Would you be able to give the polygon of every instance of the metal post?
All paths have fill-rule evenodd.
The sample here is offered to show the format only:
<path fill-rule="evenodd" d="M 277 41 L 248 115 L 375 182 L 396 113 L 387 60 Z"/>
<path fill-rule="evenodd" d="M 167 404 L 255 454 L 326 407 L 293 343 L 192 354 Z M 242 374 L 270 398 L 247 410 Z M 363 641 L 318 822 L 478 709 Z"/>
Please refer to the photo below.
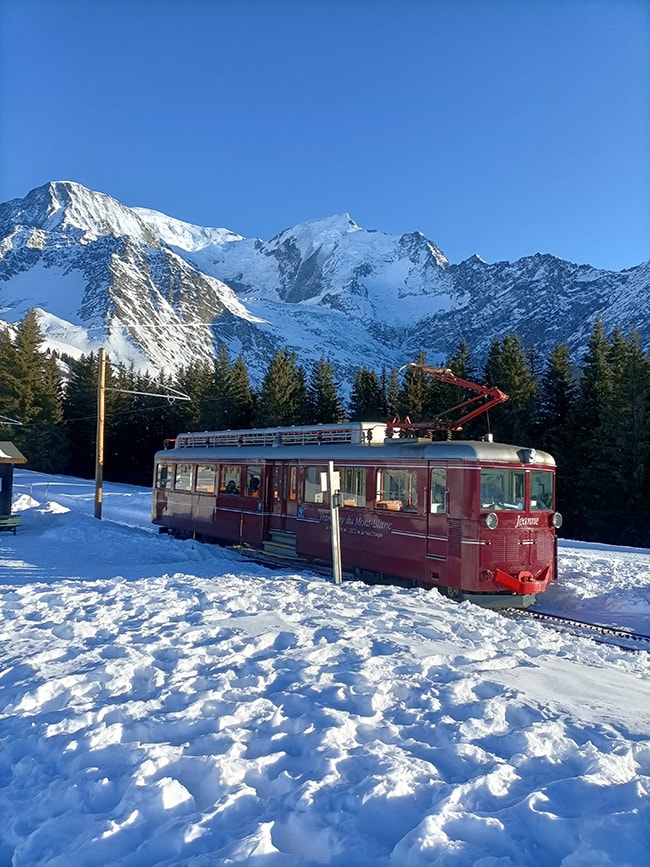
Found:
<path fill-rule="evenodd" d="M 99 361 L 97 399 L 96 457 L 95 470 L 95 494 L 94 517 L 101 520 L 102 514 L 102 495 L 104 452 L 105 403 L 106 351 L 102 347 L 99 351 Z"/>
<path fill-rule="evenodd" d="M 328 461 L 328 486 L 330 497 L 331 533 L 331 539 L 333 570 L 334 580 L 335 584 L 342 584 L 342 578 L 339 513 L 340 497 L 340 487 L 339 474 L 334 472 L 333 461 Z"/>

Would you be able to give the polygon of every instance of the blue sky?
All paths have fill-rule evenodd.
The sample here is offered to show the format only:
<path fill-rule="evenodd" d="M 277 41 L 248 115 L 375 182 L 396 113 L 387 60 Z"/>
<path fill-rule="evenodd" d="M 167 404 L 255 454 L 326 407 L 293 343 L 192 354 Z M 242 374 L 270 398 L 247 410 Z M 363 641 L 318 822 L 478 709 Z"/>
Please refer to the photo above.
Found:
<path fill-rule="evenodd" d="M 477 253 L 491 263 L 540 252 L 616 270 L 650 259 L 650 2 L 641 0 L 283 0 L 2 0 L 0 7 L 0 201 L 18 197 L 51 180 L 74 180 L 130 205 L 153 208 L 180 219 L 266 239 L 301 221 L 347 212 L 363 226 L 397 234 L 420 229 L 455 263 Z"/>

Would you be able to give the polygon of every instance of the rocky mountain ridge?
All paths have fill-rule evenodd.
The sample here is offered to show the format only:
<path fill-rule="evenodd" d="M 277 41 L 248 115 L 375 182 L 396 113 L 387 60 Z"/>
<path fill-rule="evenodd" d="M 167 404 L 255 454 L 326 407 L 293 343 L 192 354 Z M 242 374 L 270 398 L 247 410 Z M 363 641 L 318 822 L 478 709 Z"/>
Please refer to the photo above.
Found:
<path fill-rule="evenodd" d="M 69 181 L 52 182 L 0 206 L 0 319 L 10 324 L 36 306 L 48 345 L 75 355 L 105 346 L 111 358 L 155 371 L 170 371 L 195 359 L 211 358 L 222 341 L 234 357 L 242 352 L 254 381 L 258 381 L 275 349 L 290 347 L 306 365 L 327 356 L 344 380 L 361 363 L 373 367 L 401 365 L 423 350 L 432 363 L 442 362 L 464 336 L 477 360 L 481 360 L 493 339 L 515 330 L 545 358 L 556 342 L 567 341 L 577 355 L 582 352 L 596 315 L 600 315 L 607 328 L 639 329 L 645 346 L 650 339 L 650 317 L 646 304 L 650 282 L 650 261 L 616 273 L 566 261 L 548 254 L 536 254 L 513 262 L 486 263 L 477 256 L 451 265 L 439 248 L 419 231 L 398 236 L 359 227 L 348 214 L 310 221 L 282 231 L 269 241 L 245 238 L 227 229 L 194 226 L 145 208 L 129 208 L 112 198 Z"/>

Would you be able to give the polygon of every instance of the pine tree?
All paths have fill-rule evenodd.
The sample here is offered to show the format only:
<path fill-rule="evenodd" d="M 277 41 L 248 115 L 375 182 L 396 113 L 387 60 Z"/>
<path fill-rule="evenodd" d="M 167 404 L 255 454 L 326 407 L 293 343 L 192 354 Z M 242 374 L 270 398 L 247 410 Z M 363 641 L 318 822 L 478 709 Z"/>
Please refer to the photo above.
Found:
<path fill-rule="evenodd" d="M 539 410 L 540 442 L 543 447 L 555 455 L 562 453 L 566 446 L 566 431 L 576 399 L 576 387 L 575 374 L 572 364 L 568 344 L 558 344 L 553 349 L 547 366 L 541 377 L 539 395 Z"/>
<path fill-rule="evenodd" d="M 311 424 L 316 423 L 330 424 L 342 422 L 345 418 L 345 411 L 338 392 L 339 384 L 334 382 L 334 376 L 331 362 L 321 359 L 312 369 L 307 388 L 307 409 L 306 422 Z"/>
<path fill-rule="evenodd" d="M 231 425 L 233 429 L 243 429 L 251 427 L 253 419 L 254 405 L 248 370 L 241 354 L 235 362 L 231 370 L 232 412 Z"/>
<path fill-rule="evenodd" d="M 64 391 L 62 379 L 56 354 L 47 352 L 43 360 L 42 371 L 42 408 L 40 416 L 40 429 L 38 458 L 39 468 L 42 472 L 58 473 L 63 472 L 67 462 L 67 455 L 69 446 L 67 429 L 63 423 L 63 407 Z"/>
<path fill-rule="evenodd" d="M 575 477 L 575 448 L 579 441 L 572 422 L 577 396 L 576 376 L 571 360 L 569 347 L 565 344 L 558 344 L 553 349 L 547 365 L 541 376 L 539 394 L 539 445 L 555 457 L 558 470 L 556 476 L 557 483 L 556 498 L 557 508 L 564 516 L 567 529 L 571 532 L 574 521 L 573 492 L 577 481 Z"/>
<path fill-rule="evenodd" d="M 177 374 L 177 390 L 189 396 L 191 400 L 178 407 L 180 431 L 214 429 L 214 424 L 209 423 L 205 416 L 207 407 L 213 393 L 214 383 L 213 365 L 205 361 L 193 363 L 179 370 Z"/>
<path fill-rule="evenodd" d="M 578 411 L 583 417 L 585 427 L 598 428 L 605 422 L 607 411 L 611 401 L 612 379 L 610 364 L 610 345 L 604 330 L 602 322 L 599 317 L 595 321 L 588 343 L 588 347 L 583 362 L 582 375 L 580 381 L 580 391 Z"/>
<path fill-rule="evenodd" d="M 386 414 L 385 401 L 379 379 L 376 373 L 364 366 L 358 369 L 354 380 L 349 403 L 349 415 L 351 420 L 358 421 L 367 421 L 384 420 Z"/>
<path fill-rule="evenodd" d="M 14 343 L 15 351 L 14 362 L 15 368 L 14 372 L 16 408 L 24 425 L 31 423 L 40 412 L 41 406 L 43 359 L 40 349 L 43 342 L 43 337 L 34 311 L 29 311 L 17 327 Z"/>
<path fill-rule="evenodd" d="M 17 366 L 16 351 L 9 328 L 0 328 L 0 416 L 20 421 L 17 417 L 19 405 L 18 399 L 19 383 L 17 376 Z"/>
<path fill-rule="evenodd" d="M 536 394 L 537 384 L 526 357 L 520 338 L 517 334 L 506 334 L 502 340 L 495 339 L 492 343 L 485 366 L 485 380 L 488 385 L 497 387 L 509 395 L 509 400 L 494 409 L 492 420 L 496 436 L 499 440 L 516 444 L 525 444 L 531 441 L 536 426 Z"/>
<path fill-rule="evenodd" d="M 217 357 L 214 361 L 211 382 L 200 387 L 196 397 L 199 403 L 199 416 L 196 427 L 206 430 L 216 430 L 237 429 L 251 427 L 253 411 L 253 397 L 247 369 L 243 359 L 240 355 L 235 363 L 231 364 L 226 344 L 221 343 Z M 196 390 L 198 381 L 191 387 Z"/>
<path fill-rule="evenodd" d="M 130 393 L 136 389 L 134 367 L 127 368 L 122 362 L 114 367 L 107 357 L 105 373 L 106 377 L 104 442 L 104 477 L 111 480 L 131 483 L 135 481 L 133 474 L 134 457 L 142 442 L 142 419 L 137 416 L 138 402 L 139 398 Z"/>
<path fill-rule="evenodd" d="M 306 415 L 306 385 L 304 369 L 298 365 L 295 353 L 290 353 L 287 349 L 276 352 L 267 369 L 258 398 L 255 410 L 255 423 L 257 427 L 270 427 L 303 423 Z"/>
<path fill-rule="evenodd" d="M 383 396 L 383 402 L 386 411 L 385 414 L 388 420 L 392 420 L 399 412 L 399 403 L 400 385 L 397 370 L 393 369 L 388 373 L 385 366 L 382 369 L 380 383 Z"/>
<path fill-rule="evenodd" d="M 471 381 L 476 379 L 476 371 L 471 356 L 470 350 L 466 340 L 462 338 L 459 343 L 455 352 L 447 359 L 446 366 L 458 377 Z"/>
<path fill-rule="evenodd" d="M 107 386 L 111 389 L 106 396 L 105 478 L 132 484 L 150 484 L 153 453 L 162 447 L 165 436 L 163 430 L 164 423 L 170 409 L 169 401 L 159 395 L 164 394 L 164 388 L 147 373 L 136 372 L 133 367 L 119 366 L 114 369 L 107 367 Z"/>
<path fill-rule="evenodd" d="M 399 413 L 403 421 L 407 416 L 413 422 L 424 421 L 427 404 L 427 383 L 421 367 L 426 365 L 426 355 L 421 351 L 415 361 L 415 366 L 406 367 L 398 400 Z"/>
<path fill-rule="evenodd" d="M 238 426 L 233 424 L 233 392 L 232 371 L 228 351 L 226 345 L 222 343 L 217 356 L 214 361 L 210 387 L 200 396 L 200 418 L 198 424 L 199 429 L 216 430 L 231 429 Z"/>
<path fill-rule="evenodd" d="M 66 473 L 92 479 L 95 472 L 97 401 L 98 369 L 98 356 L 92 352 L 88 355 L 82 355 L 78 360 L 70 359 L 68 380 L 65 388 L 63 405 L 64 419 L 68 433 L 69 448 Z"/>
<path fill-rule="evenodd" d="M 11 438 L 26 456 L 30 467 L 48 472 L 61 471 L 63 466 L 64 435 L 60 427 L 62 419 L 62 392 L 61 379 L 55 358 L 41 351 L 43 337 L 35 311 L 30 310 L 16 328 L 12 354 L 4 337 L 0 352 L 13 366 L 3 374 L 3 402 L 13 413 L 5 411 L 3 415 L 11 415 L 23 424 L 15 429 Z"/>
<path fill-rule="evenodd" d="M 163 447 L 165 440 L 175 439 L 178 434 L 191 429 L 191 401 L 179 399 L 160 399 L 156 400 L 157 410 L 153 415 L 150 427 L 151 454 Z M 184 390 L 184 383 L 178 376 L 174 378 L 163 373 L 156 377 L 156 390 L 163 393 L 169 388 L 180 394 L 187 394 Z"/>
<path fill-rule="evenodd" d="M 611 496 L 612 482 L 612 451 L 607 439 L 612 399 L 612 370 L 610 364 L 610 345 L 599 317 L 593 326 L 584 360 L 575 410 L 571 419 L 576 446 L 572 455 L 575 477 L 575 525 L 572 529 L 577 537 L 589 540 L 602 540 L 609 533 L 606 515 Z"/>
<path fill-rule="evenodd" d="M 638 332 L 634 331 L 626 341 L 617 328 L 611 342 L 610 359 L 612 374 L 611 407 L 607 432 L 602 432 L 610 446 L 610 462 L 612 473 L 608 516 L 612 542 L 646 546 L 650 542 L 650 508 L 647 503 L 646 489 L 650 474 L 650 361 L 642 349 Z"/>
<path fill-rule="evenodd" d="M 438 414 L 443 413 L 443 419 L 454 420 L 460 418 L 463 413 L 471 410 L 467 408 L 456 410 L 451 414 L 447 415 L 446 411 L 476 397 L 477 391 L 443 383 L 438 383 Z M 445 367 L 458 377 L 474 383 L 478 378 L 468 345 L 464 337 L 462 338 L 453 354 L 447 358 Z M 464 439 L 472 439 L 485 431 L 485 420 L 479 417 L 465 425 L 459 434 Z"/>

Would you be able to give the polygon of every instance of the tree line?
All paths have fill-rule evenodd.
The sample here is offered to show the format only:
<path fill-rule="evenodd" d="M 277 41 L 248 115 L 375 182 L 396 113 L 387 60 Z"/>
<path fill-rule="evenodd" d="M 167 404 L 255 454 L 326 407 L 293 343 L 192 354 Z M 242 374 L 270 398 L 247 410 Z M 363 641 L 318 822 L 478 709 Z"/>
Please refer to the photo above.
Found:
<path fill-rule="evenodd" d="M 444 364 L 461 378 L 501 388 L 510 399 L 469 424 L 453 438 L 476 438 L 490 431 L 496 440 L 543 449 L 554 455 L 558 466 L 557 505 L 565 517 L 564 536 L 618 544 L 650 546 L 650 504 L 646 495 L 650 466 L 650 359 L 635 331 L 626 336 L 618 328 L 608 335 L 597 319 L 584 355 L 575 361 L 567 345 L 559 343 L 545 360 L 533 348 L 526 351 L 517 333 L 494 339 L 482 368 L 475 365 L 464 339 Z M 194 362 L 170 376 L 151 377 L 123 364 L 107 365 L 106 384 L 105 479 L 133 484 L 150 485 L 153 453 L 181 431 L 226 429 L 365 420 L 389 421 L 396 416 L 418 422 L 444 417 L 445 411 L 472 395 L 463 389 L 437 381 L 414 366 L 401 371 L 364 365 L 355 370 L 347 402 L 329 360 L 323 358 L 308 371 L 291 350 L 276 351 L 258 388 L 252 388 L 244 357 L 232 360 L 223 344 L 213 362 Z M 12 441 L 27 456 L 30 469 L 90 478 L 94 475 L 98 357 L 93 353 L 76 358 L 42 350 L 43 338 L 35 315 L 31 310 L 11 334 L 7 328 L 0 331 L 0 439 Z M 170 388 L 191 398 L 180 402 L 164 397 Z M 20 420 L 21 426 L 9 426 L 7 419 Z M 422 352 L 414 362 L 427 363 Z"/>

